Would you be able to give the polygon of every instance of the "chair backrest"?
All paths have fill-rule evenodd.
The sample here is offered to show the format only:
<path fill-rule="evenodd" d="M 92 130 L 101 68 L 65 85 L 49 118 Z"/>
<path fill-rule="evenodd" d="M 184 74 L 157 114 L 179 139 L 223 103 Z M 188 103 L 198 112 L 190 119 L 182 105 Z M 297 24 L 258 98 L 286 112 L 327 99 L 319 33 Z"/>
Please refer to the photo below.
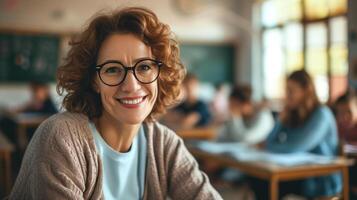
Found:
<path fill-rule="evenodd" d="M 341 156 L 345 157 L 346 155 L 344 149 L 345 141 L 343 139 L 339 138 L 339 141 L 337 151 L 337 156 Z"/>

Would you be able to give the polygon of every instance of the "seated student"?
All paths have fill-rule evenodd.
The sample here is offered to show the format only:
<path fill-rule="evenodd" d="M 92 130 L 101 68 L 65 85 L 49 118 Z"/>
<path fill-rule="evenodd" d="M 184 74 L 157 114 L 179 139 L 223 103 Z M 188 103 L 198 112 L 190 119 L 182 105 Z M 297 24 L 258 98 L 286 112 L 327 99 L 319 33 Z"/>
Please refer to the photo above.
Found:
<path fill-rule="evenodd" d="M 255 104 L 251 98 L 252 94 L 252 88 L 248 85 L 238 85 L 233 88 L 229 97 L 229 117 L 222 125 L 218 134 L 217 141 L 222 142 L 239 142 L 251 145 L 256 145 L 264 141 L 273 128 L 274 124 L 273 116 L 268 107 Z M 244 181 L 245 176 L 236 169 L 227 168 L 223 168 L 215 163 L 205 162 L 203 168 L 214 178 L 222 179 L 226 181 L 237 183 Z"/>
<path fill-rule="evenodd" d="M 303 70 L 299 70 L 292 73 L 287 80 L 287 86 L 285 106 L 277 121 L 273 130 L 267 139 L 266 146 L 269 151 L 283 153 L 308 152 L 322 155 L 331 156 L 336 155 L 338 144 L 337 129 L 335 120 L 333 115 L 329 108 L 320 104 L 318 100 L 312 79 L 307 72 Z M 338 174 L 317 178 L 311 178 L 303 181 L 291 188 L 282 188 L 282 192 L 288 191 L 296 193 L 299 186 L 301 189 L 300 194 L 313 198 L 319 196 L 331 196 L 341 192 L 342 187 L 341 176 Z"/>
<path fill-rule="evenodd" d="M 223 141 L 227 141 L 247 143 L 247 144 L 254 145 L 264 141 L 272 129 L 274 125 L 274 120 L 270 110 L 265 107 L 260 106 L 254 104 L 251 98 L 252 92 L 252 88 L 248 85 L 241 85 L 233 88 L 230 95 L 229 102 L 229 107 L 230 115 L 229 119 L 225 122 L 221 129 L 218 140 Z"/>
<path fill-rule="evenodd" d="M 183 81 L 182 93 L 183 102 L 176 107 L 172 110 L 163 118 L 163 122 L 171 128 L 176 129 L 188 129 L 206 126 L 211 122 L 211 116 L 208 105 L 203 102 L 204 101 L 199 100 L 198 95 L 199 81 L 197 77 L 193 74 L 188 73 Z"/>
<path fill-rule="evenodd" d="M 338 98 L 335 103 L 334 108 L 335 113 L 336 117 L 339 134 L 340 138 L 347 142 L 357 142 L 357 97 L 351 93 L 346 93 Z"/>
<path fill-rule="evenodd" d="M 346 92 L 345 94 L 339 97 L 336 101 L 334 105 L 334 110 L 337 122 L 339 134 L 340 139 L 347 143 L 357 144 L 357 97 L 352 93 Z M 349 168 L 349 183 L 351 190 L 351 199 L 357 199 L 357 180 L 351 177 L 357 177 L 357 165 L 355 164 Z"/>
<path fill-rule="evenodd" d="M 16 142 L 16 138 L 14 138 L 17 125 L 10 116 L 20 113 L 30 113 L 43 114 L 50 115 L 58 112 L 56 107 L 52 100 L 51 101 L 49 86 L 45 82 L 37 81 L 32 81 L 29 85 L 30 90 L 31 94 L 31 100 L 26 103 L 18 107 L 14 108 L 8 110 L 6 115 L 0 120 L 0 127 L 5 134 L 9 137 L 12 142 Z M 27 131 L 31 133 L 34 132 L 34 129 Z"/>
<path fill-rule="evenodd" d="M 31 99 L 31 100 L 23 105 L 10 111 L 20 113 L 31 113 L 50 114 L 54 114 L 58 112 L 56 107 L 51 98 L 50 93 L 49 87 L 45 82 L 37 81 L 33 81 L 30 83 Z"/>

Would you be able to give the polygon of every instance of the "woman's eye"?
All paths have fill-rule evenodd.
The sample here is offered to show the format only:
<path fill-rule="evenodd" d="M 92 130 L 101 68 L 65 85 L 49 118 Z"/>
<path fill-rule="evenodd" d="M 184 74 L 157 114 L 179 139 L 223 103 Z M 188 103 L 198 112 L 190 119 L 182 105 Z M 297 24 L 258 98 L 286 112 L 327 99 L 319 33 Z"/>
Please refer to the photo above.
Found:
<path fill-rule="evenodd" d="M 138 70 L 141 71 L 147 71 L 151 69 L 151 66 L 150 66 L 146 64 L 141 64 L 143 65 L 138 66 Z"/>
<path fill-rule="evenodd" d="M 106 68 L 104 72 L 107 73 L 111 74 L 114 73 L 120 73 L 121 69 L 120 71 L 120 68 L 116 67 L 108 67 L 107 70 Z"/>

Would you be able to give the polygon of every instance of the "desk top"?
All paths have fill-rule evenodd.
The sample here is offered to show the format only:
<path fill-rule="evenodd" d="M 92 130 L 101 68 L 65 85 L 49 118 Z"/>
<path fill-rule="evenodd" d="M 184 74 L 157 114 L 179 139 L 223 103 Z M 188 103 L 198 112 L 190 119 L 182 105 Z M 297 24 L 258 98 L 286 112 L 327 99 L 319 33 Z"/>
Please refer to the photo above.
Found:
<path fill-rule="evenodd" d="M 217 127 L 206 127 L 202 128 L 198 128 L 181 130 L 176 130 L 177 135 L 184 139 L 198 139 L 207 140 L 211 140 L 215 138 L 217 133 Z"/>
<path fill-rule="evenodd" d="M 37 126 L 43 122 L 46 119 L 51 115 L 44 114 L 32 113 L 18 113 L 20 114 L 15 114 L 11 115 L 11 117 L 17 124 L 25 126 Z"/>
<path fill-rule="evenodd" d="M 331 172 L 338 171 L 343 167 L 349 166 L 353 164 L 353 160 L 342 157 L 337 157 L 328 163 L 322 164 L 307 164 L 295 166 L 282 166 L 272 163 L 267 162 L 251 161 L 242 161 L 220 154 L 209 153 L 194 147 L 189 147 L 189 150 L 196 158 L 207 159 L 228 167 L 236 168 L 243 172 L 260 178 L 267 179 L 271 178 L 273 176 L 279 176 L 281 180 L 290 180 L 302 177 L 320 176 L 323 175 L 331 174 Z"/>

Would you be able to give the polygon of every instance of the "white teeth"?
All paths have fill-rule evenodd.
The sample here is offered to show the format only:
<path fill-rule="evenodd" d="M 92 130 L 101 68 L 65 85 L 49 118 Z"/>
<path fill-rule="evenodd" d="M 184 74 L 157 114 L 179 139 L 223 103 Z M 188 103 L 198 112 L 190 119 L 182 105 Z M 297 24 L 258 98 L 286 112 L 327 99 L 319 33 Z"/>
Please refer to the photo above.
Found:
<path fill-rule="evenodd" d="M 141 96 L 141 98 L 129 100 L 119 99 L 120 102 L 124 104 L 137 104 L 141 102 L 142 102 L 143 98 Z"/>

